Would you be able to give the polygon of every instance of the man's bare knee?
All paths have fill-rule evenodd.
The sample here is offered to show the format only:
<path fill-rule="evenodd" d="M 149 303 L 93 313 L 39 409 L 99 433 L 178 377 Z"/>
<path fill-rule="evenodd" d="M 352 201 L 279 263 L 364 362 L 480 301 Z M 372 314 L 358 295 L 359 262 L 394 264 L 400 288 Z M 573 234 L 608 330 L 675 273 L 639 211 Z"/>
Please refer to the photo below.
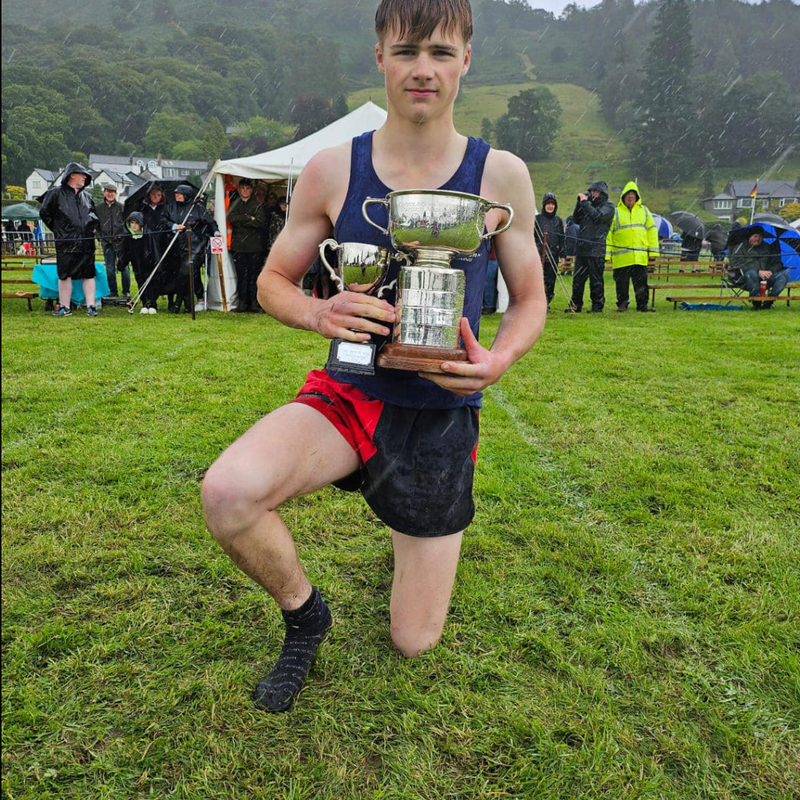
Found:
<path fill-rule="evenodd" d="M 422 630 L 412 630 L 393 625 L 391 628 L 391 636 L 393 644 L 400 653 L 407 658 L 416 658 L 424 652 L 433 648 L 437 645 L 442 631 Z"/>
<path fill-rule="evenodd" d="M 217 462 L 208 471 L 204 479 L 201 492 L 204 512 L 207 525 L 215 539 L 222 544 L 229 542 L 252 524 L 258 514 L 263 514 L 268 510 L 263 503 L 262 498 L 256 497 L 252 491 L 249 482 L 236 472 Z"/>

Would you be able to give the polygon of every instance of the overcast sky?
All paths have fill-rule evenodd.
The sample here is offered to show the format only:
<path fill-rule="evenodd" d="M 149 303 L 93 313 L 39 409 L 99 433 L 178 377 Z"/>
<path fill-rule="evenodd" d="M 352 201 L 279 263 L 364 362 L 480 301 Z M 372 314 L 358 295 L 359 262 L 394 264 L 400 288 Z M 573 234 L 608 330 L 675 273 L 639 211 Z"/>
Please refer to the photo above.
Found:
<path fill-rule="evenodd" d="M 542 8 L 552 12 L 557 16 L 562 12 L 565 6 L 569 4 L 572 0 L 527 0 L 528 4 L 534 8 Z M 574 0 L 578 6 L 585 7 L 591 7 L 599 4 L 600 0 Z M 758 4 L 762 0 L 741 0 L 753 4 Z"/>

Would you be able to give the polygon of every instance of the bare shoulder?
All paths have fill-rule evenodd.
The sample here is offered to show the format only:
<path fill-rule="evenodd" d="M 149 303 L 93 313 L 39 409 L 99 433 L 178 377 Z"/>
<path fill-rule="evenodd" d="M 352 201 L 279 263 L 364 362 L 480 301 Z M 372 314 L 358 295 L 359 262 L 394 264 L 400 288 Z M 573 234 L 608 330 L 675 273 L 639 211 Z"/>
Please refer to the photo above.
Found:
<path fill-rule="evenodd" d="M 314 155 L 306 165 L 297 181 L 296 198 L 313 206 L 323 212 L 333 221 L 336 217 L 346 195 L 349 182 L 351 143 L 347 142 L 340 145 L 325 149 Z"/>
<path fill-rule="evenodd" d="M 516 191 L 523 187 L 530 187 L 531 183 L 530 173 L 526 164 L 521 158 L 507 151 L 492 148 L 488 153 L 485 166 L 484 179 L 492 189 L 502 190 L 508 187 Z"/>
<path fill-rule="evenodd" d="M 346 181 L 349 176 L 351 143 L 347 142 L 340 145 L 322 150 L 312 157 L 303 170 L 301 178 L 324 184 L 335 184 L 341 181 L 343 176 Z"/>
<path fill-rule="evenodd" d="M 527 224 L 527 218 L 535 216 L 535 199 L 529 171 L 525 162 L 515 155 L 507 151 L 491 149 L 487 156 L 482 182 L 481 193 L 489 201 L 511 203 L 517 216 Z"/>

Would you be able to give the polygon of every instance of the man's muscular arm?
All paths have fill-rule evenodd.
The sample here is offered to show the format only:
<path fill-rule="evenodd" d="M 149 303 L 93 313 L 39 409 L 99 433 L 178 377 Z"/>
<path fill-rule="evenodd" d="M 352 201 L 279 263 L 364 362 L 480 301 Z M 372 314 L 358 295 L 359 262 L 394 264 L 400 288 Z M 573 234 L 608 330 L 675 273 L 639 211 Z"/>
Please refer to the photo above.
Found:
<path fill-rule="evenodd" d="M 425 377 L 463 397 L 478 391 L 498 381 L 509 367 L 529 350 L 541 334 L 546 319 L 546 307 L 541 260 L 534 242 L 535 199 L 527 167 L 520 159 L 506 152 L 492 151 L 485 168 L 491 173 L 491 194 L 488 190 L 489 199 L 510 203 L 515 213 L 514 222 L 509 230 L 494 239 L 500 269 L 509 291 L 509 304 L 492 345 L 488 350 L 479 344 L 465 318 L 461 321 L 461 332 L 469 362 L 446 362 L 441 366 L 447 374 L 424 373 Z"/>
<path fill-rule="evenodd" d="M 381 322 L 394 320 L 394 309 L 386 301 L 356 292 L 341 292 L 326 300 L 306 296 L 301 289 L 302 278 L 318 254 L 319 244 L 331 234 L 330 208 L 342 181 L 347 184 L 347 174 L 342 175 L 341 163 L 349 163 L 349 157 L 343 154 L 340 147 L 318 153 L 306 166 L 297 182 L 286 224 L 273 246 L 264 269 L 258 279 L 258 300 L 265 310 L 287 326 L 314 331 L 327 338 L 340 338 L 352 341 L 370 341 L 370 332 L 385 335 L 390 331 Z"/>

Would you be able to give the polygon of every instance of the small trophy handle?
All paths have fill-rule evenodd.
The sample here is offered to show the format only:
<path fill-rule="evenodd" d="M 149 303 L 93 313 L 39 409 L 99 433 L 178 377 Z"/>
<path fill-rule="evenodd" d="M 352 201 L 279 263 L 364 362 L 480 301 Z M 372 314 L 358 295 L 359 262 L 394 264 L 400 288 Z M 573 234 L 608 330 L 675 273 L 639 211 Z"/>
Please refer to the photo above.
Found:
<path fill-rule="evenodd" d="M 328 238 L 321 243 L 319 247 L 319 253 L 321 261 L 327 269 L 332 279 L 340 292 L 344 291 L 345 288 L 342 279 L 337 275 L 335 271 L 327 261 L 325 257 L 325 250 L 329 247 L 333 250 L 337 250 L 341 248 L 338 242 L 334 239 Z"/>
<path fill-rule="evenodd" d="M 398 260 L 403 262 L 405 266 L 411 266 L 413 261 L 413 260 L 410 254 L 399 251 L 392 253 L 390 257 Z"/>
<path fill-rule="evenodd" d="M 388 230 L 380 226 L 369 218 L 367 211 L 368 205 L 378 204 L 385 205 L 388 209 L 389 201 L 385 198 L 373 198 L 367 197 L 362 205 L 362 214 L 365 220 L 371 225 L 376 228 L 384 234 L 388 236 L 390 235 Z"/>
<path fill-rule="evenodd" d="M 487 240 L 509 229 L 514 219 L 514 212 L 512 207 L 507 204 L 489 202 L 486 206 L 487 211 L 493 208 L 505 210 L 509 216 L 507 223 L 501 228 L 495 231 L 486 233 L 481 236 L 481 240 Z"/>

